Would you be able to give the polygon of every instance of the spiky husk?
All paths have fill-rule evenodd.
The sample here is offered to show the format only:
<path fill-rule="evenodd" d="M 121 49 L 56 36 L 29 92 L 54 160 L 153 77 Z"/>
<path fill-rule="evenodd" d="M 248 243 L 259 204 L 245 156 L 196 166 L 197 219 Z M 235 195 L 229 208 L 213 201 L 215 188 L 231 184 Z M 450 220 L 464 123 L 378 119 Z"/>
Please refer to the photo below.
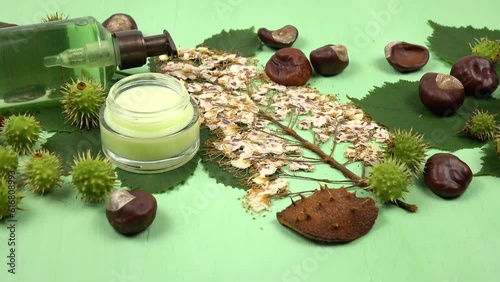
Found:
<path fill-rule="evenodd" d="M 62 163 L 58 156 L 46 150 L 41 150 L 34 153 L 29 160 L 27 160 L 24 166 L 24 179 L 25 183 L 31 190 L 33 192 L 43 195 L 51 192 L 54 188 L 60 184 L 62 172 Z"/>
<path fill-rule="evenodd" d="M 74 162 L 74 164 L 71 168 L 72 182 L 76 189 L 81 199 L 87 202 L 100 202 L 104 201 L 105 197 L 115 189 L 116 175 L 109 160 L 103 157 L 99 153 L 94 159 L 91 155 L 90 151 L 88 151 L 84 154 L 78 155 Z"/>
<path fill-rule="evenodd" d="M 475 110 L 471 115 L 466 123 L 464 129 L 458 133 L 461 134 L 465 134 L 470 137 L 477 140 L 482 141 L 486 141 L 492 139 L 497 131 L 496 114 L 491 114 L 487 111 Z"/>
<path fill-rule="evenodd" d="M 69 16 L 64 14 L 65 13 L 60 13 L 60 15 L 57 11 L 56 13 L 47 15 L 46 17 L 42 19 L 42 22 L 47 22 L 58 21 L 68 19 Z"/>
<path fill-rule="evenodd" d="M 63 112 L 68 120 L 73 124 L 78 126 L 81 128 L 93 128 L 98 126 L 99 122 L 99 111 L 105 101 L 105 92 L 102 86 L 97 82 L 84 77 L 83 78 L 64 85 L 61 90 L 63 97 L 61 101 Z"/>
<path fill-rule="evenodd" d="M 5 137 L 5 143 L 9 146 L 15 151 L 21 154 L 24 154 L 32 152 L 34 147 L 40 136 L 42 128 L 40 124 L 33 116 L 24 114 L 24 115 L 19 114 L 17 115 L 12 115 L 4 121 L 4 125 L 2 129 L 2 133 Z"/>
<path fill-rule="evenodd" d="M 384 150 L 385 159 L 389 157 L 399 161 L 407 166 L 409 171 L 413 175 L 417 175 L 423 171 L 424 165 L 429 147 L 429 145 L 424 141 L 423 136 L 412 132 L 412 128 L 410 131 L 406 131 L 396 130 L 386 144 Z"/>
<path fill-rule="evenodd" d="M 1 177 L 0 180 L 0 222 L 8 218 L 12 218 L 17 208 L 18 210 L 18 206 L 21 202 L 23 198 L 17 190 L 14 183 L 9 184 L 9 180 L 5 177 Z M 14 192 L 8 191 L 12 189 L 16 190 Z"/>
<path fill-rule="evenodd" d="M 13 150 L 9 147 L 0 146 L 0 177 L 3 177 L 9 173 L 9 171 L 16 171 L 18 166 L 18 153 Z"/>
<path fill-rule="evenodd" d="M 500 129 L 496 134 L 493 140 L 493 144 L 498 157 L 500 158 Z"/>
<path fill-rule="evenodd" d="M 480 40 L 476 39 L 475 45 L 471 47 L 472 54 L 482 56 L 488 59 L 493 64 L 498 62 L 500 58 L 500 41 L 498 40 L 490 40 L 487 38 L 481 38 Z"/>
<path fill-rule="evenodd" d="M 366 181 L 368 187 L 382 203 L 394 202 L 399 198 L 403 197 L 406 192 L 408 192 L 408 187 L 411 183 L 410 178 L 410 173 L 407 167 L 399 161 L 391 158 L 384 158 L 381 162 L 377 163 L 373 166 L 372 170 Z"/>

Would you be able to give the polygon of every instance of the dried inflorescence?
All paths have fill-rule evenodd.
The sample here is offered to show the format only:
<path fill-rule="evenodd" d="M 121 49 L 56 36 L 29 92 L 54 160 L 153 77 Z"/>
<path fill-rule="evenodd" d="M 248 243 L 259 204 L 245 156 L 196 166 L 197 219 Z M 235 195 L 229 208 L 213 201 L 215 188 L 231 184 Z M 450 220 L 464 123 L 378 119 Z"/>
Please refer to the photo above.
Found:
<path fill-rule="evenodd" d="M 248 192 L 245 205 L 251 210 L 260 211 L 269 209 L 270 199 L 286 195 L 288 191 L 288 183 L 286 179 L 275 177 L 283 170 L 294 172 L 314 170 L 313 162 L 303 156 L 302 144 L 292 141 L 273 125 L 265 116 L 271 116 L 275 119 L 300 132 L 305 131 L 312 132 L 315 144 L 350 142 L 355 150 L 345 155 L 350 160 L 371 163 L 377 162 L 381 155 L 375 148 L 375 141 L 384 142 L 389 138 L 389 132 L 367 118 L 362 111 L 351 104 L 340 104 L 333 95 L 322 95 L 318 90 L 305 86 L 284 86 L 271 81 L 262 69 L 257 69 L 255 60 L 233 54 L 216 52 L 203 47 L 195 49 L 179 50 L 179 57 L 173 60 L 164 55 L 157 58 L 157 72 L 166 73 L 185 81 L 186 88 L 199 105 L 202 123 L 218 136 L 209 146 L 214 155 L 223 155 L 226 163 L 236 169 L 249 171 L 246 185 L 253 187 Z"/>

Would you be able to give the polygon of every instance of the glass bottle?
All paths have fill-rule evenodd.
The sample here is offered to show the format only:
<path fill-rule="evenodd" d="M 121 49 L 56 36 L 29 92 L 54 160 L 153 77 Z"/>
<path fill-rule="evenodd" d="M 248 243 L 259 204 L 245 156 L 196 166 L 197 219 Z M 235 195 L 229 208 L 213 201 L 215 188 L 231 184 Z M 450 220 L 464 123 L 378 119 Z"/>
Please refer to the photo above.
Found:
<path fill-rule="evenodd" d="M 66 83 L 84 76 L 100 82 L 105 89 L 110 89 L 112 78 L 118 67 L 124 69 L 142 66 L 146 63 L 147 57 L 165 54 L 172 56 L 177 56 L 177 52 L 174 42 L 166 30 L 160 35 L 145 37 L 137 30 L 122 31 L 111 34 L 93 17 L 78 18 L 24 26 L 19 26 L 0 29 L 0 111 L 14 110 L 21 109 L 26 106 L 40 106 L 57 103 L 61 97 L 60 88 Z"/>

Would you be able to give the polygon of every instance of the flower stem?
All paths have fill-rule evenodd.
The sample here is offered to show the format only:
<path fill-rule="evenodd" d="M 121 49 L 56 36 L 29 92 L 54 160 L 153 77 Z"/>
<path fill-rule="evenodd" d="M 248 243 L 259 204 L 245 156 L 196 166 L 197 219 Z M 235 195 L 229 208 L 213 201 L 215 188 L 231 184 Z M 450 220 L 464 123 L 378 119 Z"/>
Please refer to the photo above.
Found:
<path fill-rule="evenodd" d="M 310 142 L 299 135 L 296 131 L 277 120 L 273 117 L 262 111 L 259 111 L 259 115 L 260 115 L 265 119 L 271 122 L 277 126 L 287 135 L 291 136 L 302 144 L 302 146 L 306 148 L 319 156 L 323 162 L 327 163 L 331 167 L 341 172 L 345 177 L 349 179 L 353 182 L 354 186 L 358 186 L 364 188 L 368 186 L 363 177 L 361 177 L 354 173 L 345 166 L 335 160 L 331 155 L 327 154 L 317 145 Z M 401 208 L 410 212 L 416 212 L 418 208 L 416 205 L 406 203 L 398 199 L 396 202 L 390 202 L 400 208 Z"/>
<path fill-rule="evenodd" d="M 259 111 L 259 115 L 260 115 L 265 119 L 273 123 L 277 126 L 287 135 L 291 136 L 298 141 L 306 148 L 319 156 L 321 160 L 328 164 L 332 167 L 340 171 L 346 178 L 350 179 L 357 185 L 364 185 L 363 179 L 338 162 L 331 156 L 323 151 L 319 146 L 312 143 L 300 136 L 296 131 L 289 127 L 284 125 L 273 117 L 262 111 Z"/>
<path fill-rule="evenodd" d="M 391 204 L 398 206 L 398 207 L 410 212 L 416 212 L 418 210 L 418 206 L 411 204 L 409 204 L 405 202 L 398 199 L 397 198 L 396 202 L 391 202 Z"/>

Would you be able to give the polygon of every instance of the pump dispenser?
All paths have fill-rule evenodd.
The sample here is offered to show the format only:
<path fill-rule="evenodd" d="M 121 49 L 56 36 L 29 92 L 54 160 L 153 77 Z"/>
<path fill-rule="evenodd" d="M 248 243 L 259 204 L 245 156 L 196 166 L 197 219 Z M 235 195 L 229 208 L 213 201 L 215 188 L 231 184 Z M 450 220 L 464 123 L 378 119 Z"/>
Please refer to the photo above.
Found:
<path fill-rule="evenodd" d="M 143 66 L 146 62 L 148 57 L 165 54 L 173 57 L 177 57 L 177 51 L 174 43 L 169 33 L 165 30 L 159 35 L 145 37 L 139 30 L 122 31 L 111 34 L 93 17 L 79 18 L 32 25 L 4 28 L 0 29 L 0 111 L 11 110 L 29 105 L 38 104 L 42 106 L 46 104 L 56 104 L 61 97 L 60 91 L 61 85 L 84 76 L 98 81 L 108 90 L 112 83 L 112 77 L 117 68 L 126 69 Z"/>
<path fill-rule="evenodd" d="M 86 43 L 82 48 L 68 49 L 54 56 L 48 56 L 44 58 L 44 65 L 47 67 L 59 66 L 69 68 L 94 67 L 117 65 L 121 69 L 126 69 L 141 66 L 145 64 L 148 57 L 166 54 L 172 54 L 176 55 L 175 45 L 168 32 L 165 29 L 163 35 L 159 35 L 148 37 L 144 37 L 140 31 L 134 30 L 122 31 L 113 34 L 113 41 L 96 42 Z"/>

